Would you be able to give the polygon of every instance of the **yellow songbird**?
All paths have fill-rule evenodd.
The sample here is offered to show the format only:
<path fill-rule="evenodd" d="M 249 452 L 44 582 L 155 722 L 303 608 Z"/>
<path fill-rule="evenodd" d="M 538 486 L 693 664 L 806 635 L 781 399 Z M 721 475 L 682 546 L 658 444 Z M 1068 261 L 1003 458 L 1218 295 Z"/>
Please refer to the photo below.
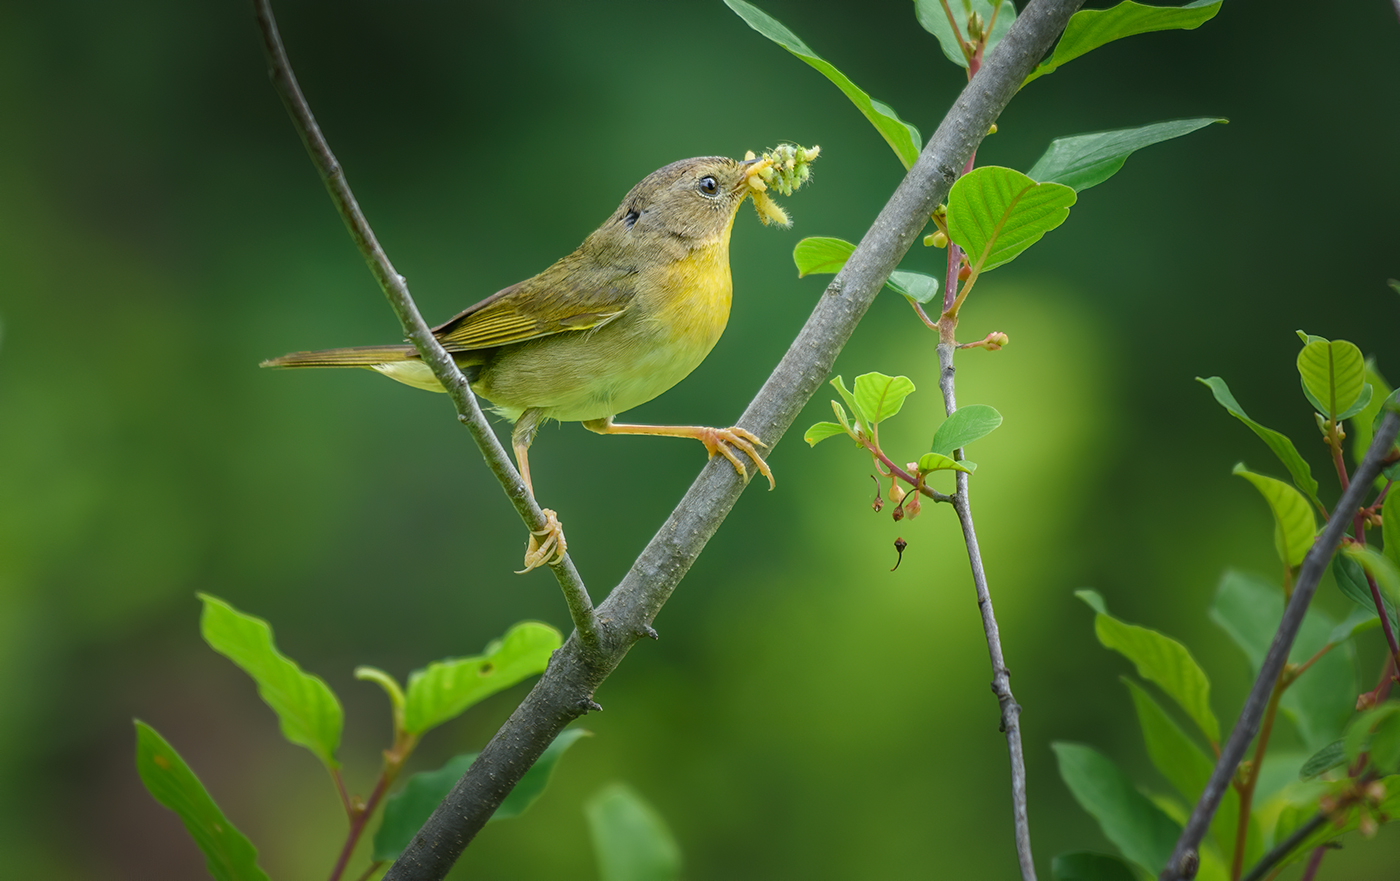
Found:
<path fill-rule="evenodd" d="M 787 147 L 759 159 L 695 158 L 672 163 L 647 176 L 631 190 L 616 211 L 573 252 L 539 274 L 487 297 L 432 331 L 469 379 L 471 388 L 514 424 L 512 443 L 522 477 L 533 496 L 527 450 L 544 420 L 574 421 L 599 434 L 643 434 L 700 439 L 711 456 L 721 453 L 746 480 L 749 474 L 736 450 L 773 484 L 772 472 L 756 448 L 767 445 L 743 428 L 615 424 L 614 416 L 664 393 L 694 370 L 712 349 L 726 326 L 731 300 L 729 237 L 738 206 L 751 195 L 763 221 L 787 219 L 765 192 L 770 182 L 786 193 L 807 178 L 806 166 L 818 151 Z M 292 353 L 262 363 L 270 367 L 363 367 L 423 390 L 445 391 L 409 344 Z M 549 528 L 531 538 L 523 572 L 563 556 L 566 542 L 554 511 L 545 510 Z"/>

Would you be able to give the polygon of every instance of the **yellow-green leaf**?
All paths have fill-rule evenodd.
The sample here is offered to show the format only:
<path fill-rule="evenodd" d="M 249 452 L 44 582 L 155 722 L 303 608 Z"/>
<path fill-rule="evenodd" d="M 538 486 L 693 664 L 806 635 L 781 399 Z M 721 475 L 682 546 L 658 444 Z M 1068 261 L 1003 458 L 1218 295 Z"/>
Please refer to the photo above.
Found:
<path fill-rule="evenodd" d="M 1275 545 L 1281 559 L 1289 567 L 1298 567 L 1315 540 L 1316 528 L 1312 507 L 1301 493 L 1291 485 L 1279 480 L 1250 472 L 1241 463 L 1235 466 L 1233 473 L 1244 478 L 1253 484 L 1269 505 L 1275 520 Z"/>
<path fill-rule="evenodd" d="M 998 166 L 983 166 L 959 178 L 949 193 L 947 221 L 949 238 L 965 250 L 974 271 L 984 272 L 1009 262 L 1063 222 L 1077 198 L 1071 187 L 1055 183 L 1039 183 L 1021 172 Z"/>
<path fill-rule="evenodd" d="M 1212 743 L 1218 742 L 1220 737 L 1219 723 L 1209 705 L 1210 684 L 1207 676 L 1185 647 L 1179 642 L 1156 631 L 1122 622 L 1107 613 L 1102 598 L 1096 592 L 1080 590 L 1075 594 L 1096 610 L 1095 633 L 1102 645 L 1121 654 L 1135 664 L 1139 676 L 1155 683 L 1176 701 Z"/>
<path fill-rule="evenodd" d="M 436 662 L 409 675 L 406 698 L 405 729 L 411 733 L 420 734 L 455 717 L 479 701 L 530 676 L 543 672 L 552 654 L 562 643 L 561 635 L 553 627 L 537 622 L 526 621 L 512 627 L 502 639 L 491 643 L 482 655 Z"/>
<path fill-rule="evenodd" d="M 1320 414 L 1329 418 L 1343 416 L 1361 396 L 1365 385 L 1366 362 L 1359 348 L 1347 341 L 1314 339 L 1304 346 L 1297 357 L 1297 366 L 1305 392 Z"/>
<path fill-rule="evenodd" d="M 262 619 L 240 612 L 224 601 L 208 594 L 198 594 L 204 606 L 201 618 L 201 633 L 211 647 L 231 660 L 255 681 L 260 696 L 277 715 L 283 736 L 291 742 L 309 748 L 330 770 L 339 767 L 335 757 L 343 726 L 343 709 L 327 684 L 320 678 L 302 671 L 299 666 L 275 649 L 271 626 Z"/>
<path fill-rule="evenodd" d="M 907 170 L 916 162 L 923 140 L 916 128 L 900 119 L 892 108 L 882 102 L 873 99 L 830 63 L 820 57 L 783 24 L 744 0 L 725 0 L 726 4 L 756 31 L 779 45 L 818 71 L 841 90 L 876 129 L 894 151 Z"/>

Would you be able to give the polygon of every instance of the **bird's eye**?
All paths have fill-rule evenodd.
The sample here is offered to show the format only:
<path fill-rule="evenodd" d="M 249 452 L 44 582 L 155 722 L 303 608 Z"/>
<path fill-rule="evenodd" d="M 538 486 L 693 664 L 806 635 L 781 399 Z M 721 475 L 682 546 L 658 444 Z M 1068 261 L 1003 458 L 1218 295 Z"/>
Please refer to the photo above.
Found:
<path fill-rule="evenodd" d="M 699 190 L 706 195 L 711 196 L 715 195 L 718 191 L 718 184 L 714 177 L 707 176 L 700 179 L 698 186 Z"/>

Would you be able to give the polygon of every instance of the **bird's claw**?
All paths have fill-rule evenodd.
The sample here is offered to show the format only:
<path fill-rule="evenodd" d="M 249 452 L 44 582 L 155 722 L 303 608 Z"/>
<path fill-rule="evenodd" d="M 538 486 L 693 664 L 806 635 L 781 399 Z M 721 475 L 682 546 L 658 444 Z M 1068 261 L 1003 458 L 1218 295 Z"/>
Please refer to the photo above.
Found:
<path fill-rule="evenodd" d="M 524 569 L 516 570 L 516 574 L 523 574 L 544 565 L 552 564 L 563 559 L 567 551 L 567 545 L 561 525 L 555 512 L 550 509 L 540 509 L 545 521 L 543 529 L 531 532 L 524 559 Z"/>
<path fill-rule="evenodd" d="M 705 446 L 711 458 L 717 453 L 725 457 L 746 482 L 750 476 L 743 462 L 738 458 L 730 447 L 736 447 L 751 459 L 758 472 L 764 475 L 770 484 L 770 490 L 775 488 L 775 481 L 771 470 L 754 446 L 768 448 L 766 444 L 748 430 L 735 426 L 730 428 L 720 429 L 709 429 L 699 438 Z"/>

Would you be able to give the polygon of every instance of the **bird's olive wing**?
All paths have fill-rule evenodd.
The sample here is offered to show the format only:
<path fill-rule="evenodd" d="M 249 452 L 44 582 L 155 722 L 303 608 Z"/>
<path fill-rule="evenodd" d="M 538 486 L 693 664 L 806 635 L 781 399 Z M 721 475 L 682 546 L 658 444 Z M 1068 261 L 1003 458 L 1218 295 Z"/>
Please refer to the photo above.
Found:
<path fill-rule="evenodd" d="M 595 328 L 615 319 L 625 312 L 632 298 L 632 274 L 595 267 L 589 271 L 567 258 L 539 275 L 505 289 L 473 306 L 433 331 L 448 352 L 462 352 L 496 347 L 560 333 Z"/>

